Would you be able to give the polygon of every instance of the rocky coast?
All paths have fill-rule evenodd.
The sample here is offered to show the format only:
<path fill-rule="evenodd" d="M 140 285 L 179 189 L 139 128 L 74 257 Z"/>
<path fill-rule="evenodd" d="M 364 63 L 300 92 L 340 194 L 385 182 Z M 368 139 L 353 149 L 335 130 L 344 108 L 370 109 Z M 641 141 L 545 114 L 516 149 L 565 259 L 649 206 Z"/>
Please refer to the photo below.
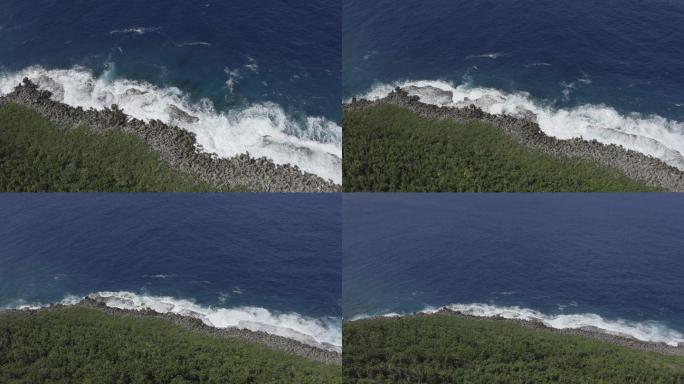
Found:
<path fill-rule="evenodd" d="M 206 325 L 199 319 L 192 317 L 169 313 L 160 313 L 150 310 L 127 310 L 108 307 L 103 302 L 93 298 L 86 297 L 74 306 L 97 310 L 113 316 L 138 317 L 136 318 L 150 317 L 167 321 L 179 327 L 199 335 L 214 337 L 218 338 L 235 339 L 245 342 L 263 345 L 275 351 L 306 358 L 312 361 L 335 365 L 342 365 L 342 356 L 339 352 L 316 347 L 301 343 L 295 340 L 262 332 L 256 332 L 245 329 L 235 328 L 217 328 Z M 15 309 L 3 311 L 18 313 L 25 316 L 35 315 L 39 312 L 48 312 L 62 309 L 67 306 L 61 304 L 57 304 L 38 309 Z"/>
<path fill-rule="evenodd" d="M 600 329 L 589 327 L 573 329 L 559 329 L 550 327 L 540 321 L 534 320 L 512 319 L 505 318 L 500 316 L 486 317 L 475 316 L 467 314 L 444 307 L 434 312 L 427 313 L 421 312 L 405 316 L 427 317 L 431 316 L 444 315 L 457 317 L 468 320 L 480 321 L 483 320 L 491 320 L 512 323 L 525 328 L 541 332 L 546 332 L 563 335 L 581 337 L 597 340 L 603 342 L 641 351 L 659 353 L 665 355 L 677 356 L 684 357 L 684 345 L 673 346 L 663 343 L 659 343 L 643 341 L 628 336 L 616 335 L 608 333 Z M 399 319 L 403 316 L 396 316 L 394 317 L 381 317 L 384 319 Z"/>
<path fill-rule="evenodd" d="M 421 117 L 430 119 L 463 121 L 476 120 L 488 123 L 523 146 L 556 157 L 579 158 L 591 161 L 603 167 L 617 169 L 633 180 L 644 182 L 649 186 L 677 192 L 684 192 L 684 172 L 653 157 L 615 145 L 608 145 L 595 141 L 588 141 L 581 138 L 562 140 L 547 135 L 540 128 L 533 114 L 517 116 L 493 114 L 487 113 L 473 104 L 468 104 L 456 107 L 434 105 L 421 102 L 420 96 L 408 94 L 415 93 L 416 89 L 407 89 L 398 88 L 383 98 L 376 100 L 354 99 L 343 105 L 344 111 L 356 111 L 384 104 L 401 107 Z M 421 89 L 422 94 L 428 93 L 431 98 L 450 98 L 449 95 L 440 94 L 437 89 Z"/>
<path fill-rule="evenodd" d="M 338 192 L 341 186 L 313 174 L 304 172 L 296 166 L 276 164 L 267 158 L 253 158 L 247 153 L 228 158 L 220 158 L 214 154 L 204 152 L 197 142 L 194 134 L 178 127 L 156 120 L 147 122 L 128 116 L 115 105 L 103 110 L 76 108 L 51 99 L 52 93 L 41 89 L 27 78 L 11 92 L 0 97 L 0 105 L 17 104 L 31 109 L 62 129 L 70 129 L 76 127 L 84 127 L 97 134 L 112 131 L 117 131 L 133 135 L 139 139 L 158 154 L 162 160 L 175 169 L 188 174 L 197 181 L 210 183 L 220 189 L 232 189 L 265 192 Z M 185 113 L 174 106 L 170 106 L 168 111 L 175 121 L 191 121 L 196 118 Z"/>

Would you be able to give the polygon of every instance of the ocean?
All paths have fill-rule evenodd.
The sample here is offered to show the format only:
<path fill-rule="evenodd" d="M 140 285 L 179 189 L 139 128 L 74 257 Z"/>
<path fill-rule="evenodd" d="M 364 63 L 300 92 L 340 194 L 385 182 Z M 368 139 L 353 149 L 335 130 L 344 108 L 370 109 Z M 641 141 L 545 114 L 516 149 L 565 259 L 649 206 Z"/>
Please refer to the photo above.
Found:
<path fill-rule="evenodd" d="M 340 126 L 341 72 L 340 4 L 332 0 L 298 3 L 270 0 L 255 2 L 208 0 L 199 1 L 165 0 L 135 1 L 75 0 L 71 1 L 49 0 L 28 1 L 8 0 L 0 3 L 0 94 L 8 93 L 26 76 L 53 93 L 53 99 L 75 106 L 100 109 L 117 103 L 128 114 L 144 120 L 158 119 L 194 132 L 203 150 L 227 157 L 247 152 L 256 157 L 267 157 L 279 164 L 289 163 L 338 183 L 341 179 L 341 130 Z M 196 122 L 174 121 L 169 113 L 170 105 L 200 119 Z"/>
<path fill-rule="evenodd" d="M 423 93 L 422 100 L 427 103 L 450 106 L 477 105 L 488 112 L 522 115 L 527 111 L 535 113 L 541 129 L 549 135 L 563 139 L 578 137 L 610 144 L 616 144 L 657 157 L 684 171 L 684 28 L 684 3 L 670 0 L 641 1 L 635 0 L 521 1 L 426 1 L 410 0 L 399 2 L 384 0 L 369 2 L 343 0 L 343 93 L 346 100 L 352 97 L 378 98 L 384 96 L 396 86 L 430 86 L 454 92 L 450 100 L 431 97 Z"/>
<path fill-rule="evenodd" d="M 376 316 L 391 316 L 424 311 L 429 313 L 446 306 L 473 315 L 543 320 L 550 327 L 563 328 L 595 327 L 610 333 L 632 336 L 641 340 L 672 344 L 684 343 L 684 297 L 681 293 L 684 280 L 684 224 L 681 219 L 684 208 L 684 198 L 675 194 L 351 194 L 343 196 L 343 317 L 347 320 Z"/>
<path fill-rule="evenodd" d="M 333 350 L 341 349 L 341 199 L 340 195 L 312 194 L 3 194 L 0 200 L 0 308 L 36 308 L 56 303 L 73 304 L 89 294 L 104 299 L 110 306 L 129 309 L 149 308 L 161 312 L 172 312 L 200 318 L 205 324 L 216 327 L 234 326 L 264 331 Z"/>

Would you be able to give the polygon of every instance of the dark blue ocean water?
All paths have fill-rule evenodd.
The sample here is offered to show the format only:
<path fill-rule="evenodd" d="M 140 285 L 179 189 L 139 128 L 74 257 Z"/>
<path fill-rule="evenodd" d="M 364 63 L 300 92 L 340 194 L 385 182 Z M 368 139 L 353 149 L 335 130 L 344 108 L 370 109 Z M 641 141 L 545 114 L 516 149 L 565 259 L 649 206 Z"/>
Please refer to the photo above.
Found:
<path fill-rule="evenodd" d="M 501 308 L 514 306 L 541 312 L 548 318 L 559 315 L 580 315 L 591 324 L 598 325 L 597 319 L 585 315 L 594 314 L 612 322 L 622 320 L 641 324 L 658 323 L 652 333 L 666 333 L 665 328 L 684 333 L 684 245 L 683 232 L 684 197 L 668 194 L 496 194 L 350 194 L 343 197 L 343 316 L 348 319 L 356 316 L 411 312 L 453 304 L 484 304 Z"/>
<path fill-rule="evenodd" d="M 68 68 L 79 64 L 102 74 L 107 63 L 116 62 L 116 77 L 148 81 L 161 86 L 177 86 L 196 98 L 209 97 L 221 108 L 240 102 L 274 101 L 294 112 L 337 119 L 339 115 L 340 81 L 340 4 L 330 0 L 296 3 L 279 0 L 253 2 L 206 0 L 201 1 L 153 0 L 143 1 L 61 0 L 17 1 L 11 0 L 0 3 L 0 63 L 5 69 L 16 70 L 37 64 L 50 68 Z M 226 68 L 241 69 L 243 76 L 235 87 L 235 96 L 226 90 Z M 243 67 L 250 63 L 251 57 L 258 66 L 258 74 Z M 145 33 L 124 32 L 131 29 L 140 29 Z"/>
<path fill-rule="evenodd" d="M 344 94 L 346 98 L 365 92 L 375 83 L 388 83 L 398 80 L 448 80 L 456 84 L 469 83 L 475 86 L 496 88 L 506 92 L 527 91 L 535 98 L 559 107 L 571 107 L 584 104 L 607 104 L 622 112 L 654 113 L 667 118 L 684 122 L 684 27 L 684 3 L 670 0 L 640 1 L 636 0 L 520 1 L 476 1 L 410 0 L 398 2 L 387 0 L 372 1 L 343 0 L 343 66 Z"/>
<path fill-rule="evenodd" d="M 228 194 L 5 194 L 0 199 L 0 307 L 58 302 L 70 295 L 82 296 L 101 291 L 124 291 L 147 297 L 168 297 L 191 301 L 204 308 L 259 307 L 275 313 L 295 313 L 311 319 L 339 318 L 341 309 L 340 195 Z"/>

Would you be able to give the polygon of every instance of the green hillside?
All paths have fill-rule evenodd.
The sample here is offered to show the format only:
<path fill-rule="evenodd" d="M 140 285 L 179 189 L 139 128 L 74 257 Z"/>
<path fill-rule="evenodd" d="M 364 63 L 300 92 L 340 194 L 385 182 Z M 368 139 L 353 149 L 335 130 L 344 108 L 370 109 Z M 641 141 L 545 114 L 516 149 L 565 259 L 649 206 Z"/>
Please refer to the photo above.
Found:
<path fill-rule="evenodd" d="M 98 310 L 79 307 L 71 307 L 62 309 L 32 313 L 0 313 L 0 382 L 5 383 L 252 383 L 341 383 L 340 367 L 315 362 L 271 350 L 263 346 L 232 339 L 198 335 L 162 319 L 110 315 Z"/>
<path fill-rule="evenodd" d="M 344 354 L 343 359 L 343 376 L 346 383 L 569 383 L 684 383 L 684 358 L 634 350 L 579 336 L 569 336 L 542 330 L 532 330 L 508 321 L 483 319 L 473 320 L 447 315 L 363 320 L 344 324 L 343 331 Z"/>

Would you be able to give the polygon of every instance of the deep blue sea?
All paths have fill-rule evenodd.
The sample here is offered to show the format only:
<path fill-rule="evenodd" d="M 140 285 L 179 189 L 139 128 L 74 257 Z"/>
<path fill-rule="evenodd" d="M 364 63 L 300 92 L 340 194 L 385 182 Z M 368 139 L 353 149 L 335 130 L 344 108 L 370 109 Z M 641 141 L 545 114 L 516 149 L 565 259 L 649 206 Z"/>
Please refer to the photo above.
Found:
<path fill-rule="evenodd" d="M 150 308 L 160 311 L 189 314 L 217 327 L 238 326 L 255 330 L 264 330 L 314 344 L 325 343 L 341 346 L 340 320 L 341 306 L 341 199 L 340 195 L 232 194 L 4 194 L 0 199 L 0 307 L 29 307 L 61 302 L 70 303 L 92 293 L 107 299 L 110 305 L 129 309 Z"/>
<path fill-rule="evenodd" d="M 340 34 L 341 10 L 339 3 L 333 0 L 294 3 L 280 0 L 267 0 L 256 2 L 211 0 L 193 1 L 172 0 L 120 1 L 90 0 L 41 0 L 33 1 L 7 0 L 0 3 L 0 94 L 9 92 L 26 75 L 54 93 L 53 97 L 68 104 L 100 108 L 116 103 L 131 115 L 146 119 L 155 118 L 174 123 L 196 133 L 200 144 L 209 151 L 228 156 L 249 151 L 253 155 L 268 157 L 279 163 L 292 163 L 322 176 L 338 179 L 341 142 L 339 123 L 341 88 L 341 38 Z M 201 119 L 198 123 L 188 124 L 170 119 L 167 109 L 170 103 Z M 298 147 L 309 148 L 313 153 L 304 157 Z"/>
<path fill-rule="evenodd" d="M 463 105 L 473 103 L 490 112 L 516 114 L 525 110 L 535 113 L 543 131 L 560 138 L 580 137 L 618 144 L 658 157 L 684 170 L 684 28 L 684 2 L 668 0 L 548 1 L 527 0 L 481 1 L 408 0 L 399 2 L 387 0 L 372 1 L 343 0 L 343 92 L 345 99 L 355 96 L 380 97 L 397 85 L 429 85 L 455 92 L 450 102 L 422 97 L 423 101 L 439 104 Z"/>
<path fill-rule="evenodd" d="M 684 341 L 684 246 L 683 197 L 671 194 L 350 194 L 343 197 L 343 315 L 345 319 L 392 314 L 404 314 L 447 306 L 472 314 L 541 319 L 551 326 L 560 328 L 593 326 L 615 333 L 628 334 L 641 339 L 675 344 Z"/>

